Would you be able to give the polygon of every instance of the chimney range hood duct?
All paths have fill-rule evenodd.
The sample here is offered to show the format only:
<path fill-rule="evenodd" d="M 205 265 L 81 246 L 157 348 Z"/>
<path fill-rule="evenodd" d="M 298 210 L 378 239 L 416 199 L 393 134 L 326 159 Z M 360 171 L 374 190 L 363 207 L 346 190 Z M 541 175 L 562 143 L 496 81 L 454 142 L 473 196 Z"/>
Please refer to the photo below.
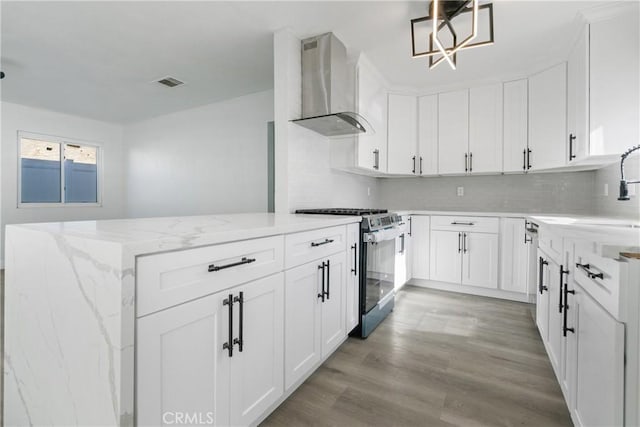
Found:
<path fill-rule="evenodd" d="M 331 33 L 321 35 L 303 40 L 301 44 L 302 52 L 302 118 L 292 122 L 328 137 L 335 137 L 355 135 L 374 132 L 371 126 L 362 116 L 354 112 L 354 98 L 355 92 L 347 66 L 347 60 L 346 49 L 340 40 Z"/>

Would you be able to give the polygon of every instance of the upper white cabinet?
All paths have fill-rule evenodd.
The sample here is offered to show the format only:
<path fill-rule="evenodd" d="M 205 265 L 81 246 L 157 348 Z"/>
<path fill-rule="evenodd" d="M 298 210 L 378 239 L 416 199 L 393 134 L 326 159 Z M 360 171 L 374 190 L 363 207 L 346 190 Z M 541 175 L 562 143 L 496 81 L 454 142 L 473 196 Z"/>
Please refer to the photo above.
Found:
<path fill-rule="evenodd" d="M 403 174 L 407 175 L 416 174 L 420 174 L 419 164 L 420 160 L 417 151 L 417 100 L 415 96 L 394 94 L 388 94 L 388 173 L 393 174 Z"/>
<path fill-rule="evenodd" d="M 438 95 L 430 95 L 426 96 L 422 96 L 418 98 L 418 141 L 419 163 L 419 169 L 420 175 L 434 175 L 438 173 Z"/>
<path fill-rule="evenodd" d="M 365 57 L 361 57 L 356 67 L 356 102 L 358 113 L 367 119 L 373 128 L 374 133 L 357 136 L 356 148 L 357 154 L 356 163 L 357 167 L 376 172 L 387 172 L 387 85 L 377 71 Z"/>
<path fill-rule="evenodd" d="M 438 168 L 440 174 L 463 174 L 468 172 L 469 111 L 469 91 L 467 89 L 458 91 L 438 94 Z"/>
<path fill-rule="evenodd" d="M 502 84 L 470 88 L 469 93 L 469 173 L 490 173 L 502 171 L 503 141 L 503 99 Z"/>
<path fill-rule="evenodd" d="M 523 172 L 527 171 L 528 129 L 528 79 L 522 79 L 504 83 L 503 92 L 503 109 L 504 113 L 503 120 L 503 172 Z"/>
<path fill-rule="evenodd" d="M 567 134 L 566 129 L 567 107 L 567 68 L 565 62 L 534 75 L 529 78 L 529 146 L 530 151 L 527 163 L 531 170 L 549 169 L 564 166 L 567 162 Z"/>
<path fill-rule="evenodd" d="M 640 115 L 640 67 L 639 63 L 640 39 L 639 6 L 638 2 L 628 2 L 618 14 L 591 23 L 589 27 L 589 54 L 588 58 L 590 83 L 589 90 L 589 156 L 619 155 L 628 148 L 637 144 L 640 139 L 640 123 L 638 119 Z"/>
<path fill-rule="evenodd" d="M 589 26 L 584 26 L 581 31 L 577 41 L 570 53 L 568 61 L 568 79 L 567 96 L 568 100 L 567 125 L 569 134 L 568 137 L 568 162 L 574 162 L 579 161 L 585 158 L 589 155 L 589 111 L 588 104 L 589 82 Z"/>

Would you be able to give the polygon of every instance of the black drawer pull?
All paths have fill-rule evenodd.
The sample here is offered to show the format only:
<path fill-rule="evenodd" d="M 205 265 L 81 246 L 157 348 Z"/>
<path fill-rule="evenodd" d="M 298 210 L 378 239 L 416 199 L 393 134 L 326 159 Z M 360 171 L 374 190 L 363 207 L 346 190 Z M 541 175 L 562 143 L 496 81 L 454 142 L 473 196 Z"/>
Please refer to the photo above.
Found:
<path fill-rule="evenodd" d="M 357 261 L 357 244 L 353 244 L 351 247 L 351 248 L 354 252 L 354 264 L 353 262 L 354 267 L 351 270 L 351 272 L 355 275 L 353 276 L 357 276 L 357 266 L 358 268 Z"/>
<path fill-rule="evenodd" d="M 227 298 L 223 300 L 223 305 L 229 305 L 228 314 L 228 341 L 223 344 L 222 348 L 228 351 L 228 357 L 233 357 L 233 343 L 232 339 L 233 331 L 233 294 L 229 294 Z"/>
<path fill-rule="evenodd" d="M 564 288 L 563 292 L 564 294 L 564 301 L 563 308 L 564 306 L 563 315 L 563 336 L 566 337 L 568 332 L 575 333 L 575 328 L 567 326 L 567 313 L 569 309 L 568 300 L 568 294 L 575 295 L 575 290 L 569 290 L 567 284 L 564 284 Z"/>
<path fill-rule="evenodd" d="M 321 263 L 323 264 L 318 266 L 319 271 L 321 268 L 322 272 L 322 277 L 321 281 L 322 285 L 322 291 L 316 295 L 318 296 L 316 297 L 320 298 L 323 303 L 325 302 L 325 297 L 326 293 L 325 288 L 325 267 L 326 265 L 324 261 Z"/>
<path fill-rule="evenodd" d="M 604 279 L 604 275 L 602 272 L 598 273 L 594 273 L 589 269 L 591 268 L 590 264 L 584 264 L 576 263 L 576 266 L 584 271 L 590 279 L 596 279 L 594 278 Z"/>
<path fill-rule="evenodd" d="M 473 222 L 459 222 L 455 221 L 450 224 L 452 225 L 463 225 L 472 226 L 476 224 Z"/>
<path fill-rule="evenodd" d="M 243 312 L 244 300 L 244 296 L 242 291 L 240 291 L 238 296 L 234 297 L 233 301 L 239 303 L 239 336 L 233 340 L 233 345 L 238 344 L 239 348 L 239 352 L 243 352 L 243 342 L 244 344 L 243 335 L 243 320 L 244 316 Z"/>
<path fill-rule="evenodd" d="M 249 264 L 254 262 L 257 260 L 254 258 L 249 258 L 243 257 L 240 261 L 220 266 L 215 266 L 217 265 L 212 264 L 208 266 L 208 272 L 214 272 L 225 269 L 245 264 Z"/>
<path fill-rule="evenodd" d="M 319 243 L 313 242 L 311 243 L 311 247 L 316 247 L 327 244 L 334 242 L 334 240 L 332 239 L 325 239 L 325 241 Z"/>

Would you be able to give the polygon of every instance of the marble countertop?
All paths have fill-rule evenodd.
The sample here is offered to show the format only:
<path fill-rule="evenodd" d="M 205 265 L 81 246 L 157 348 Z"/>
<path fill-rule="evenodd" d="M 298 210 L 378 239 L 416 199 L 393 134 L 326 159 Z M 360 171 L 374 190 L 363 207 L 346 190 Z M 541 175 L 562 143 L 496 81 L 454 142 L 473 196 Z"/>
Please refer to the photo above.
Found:
<path fill-rule="evenodd" d="M 131 254 L 140 254 L 199 246 L 292 233 L 321 228 L 348 224 L 362 221 L 361 217 L 353 216 L 318 215 L 304 215 L 272 213 L 240 213 L 238 214 L 221 214 L 196 216 L 106 220 L 40 223 L 13 225 L 7 225 L 8 229 L 15 227 L 43 232 L 64 237 L 106 242 L 122 246 Z"/>

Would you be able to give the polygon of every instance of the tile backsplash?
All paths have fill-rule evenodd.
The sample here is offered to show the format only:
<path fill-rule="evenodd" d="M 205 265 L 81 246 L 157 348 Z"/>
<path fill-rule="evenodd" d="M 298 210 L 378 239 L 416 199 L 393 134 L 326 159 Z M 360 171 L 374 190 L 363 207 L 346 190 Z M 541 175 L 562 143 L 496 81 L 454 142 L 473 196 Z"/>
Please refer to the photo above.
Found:
<path fill-rule="evenodd" d="M 586 215 L 596 215 L 596 199 L 594 192 L 597 172 L 593 171 L 559 173 L 536 173 L 513 175 L 469 176 L 416 178 L 390 178 L 380 179 L 379 192 L 380 205 L 392 209 L 456 210 L 471 211 L 519 212 L 526 213 L 568 213 Z M 464 196 L 457 196 L 458 187 L 463 187 Z"/>

